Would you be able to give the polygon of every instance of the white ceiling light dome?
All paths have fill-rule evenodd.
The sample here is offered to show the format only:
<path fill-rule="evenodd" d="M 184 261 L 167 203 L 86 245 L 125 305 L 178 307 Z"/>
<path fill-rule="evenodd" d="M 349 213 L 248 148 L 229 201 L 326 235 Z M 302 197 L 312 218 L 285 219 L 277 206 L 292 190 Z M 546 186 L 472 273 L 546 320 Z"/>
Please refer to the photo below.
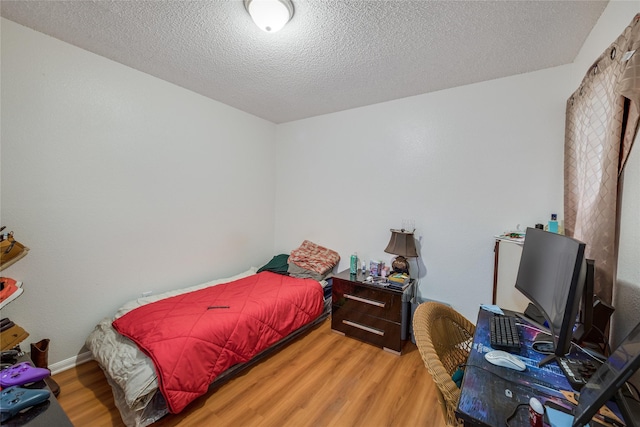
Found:
<path fill-rule="evenodd" d="M 246 9 L 252 18 L 255 24 L 264 31 L 273 33 L 278 31 L 283 28 L 292 17 L 294 12 L 293 3 L 289 0 L 244 0 L 244 4 Z"/>

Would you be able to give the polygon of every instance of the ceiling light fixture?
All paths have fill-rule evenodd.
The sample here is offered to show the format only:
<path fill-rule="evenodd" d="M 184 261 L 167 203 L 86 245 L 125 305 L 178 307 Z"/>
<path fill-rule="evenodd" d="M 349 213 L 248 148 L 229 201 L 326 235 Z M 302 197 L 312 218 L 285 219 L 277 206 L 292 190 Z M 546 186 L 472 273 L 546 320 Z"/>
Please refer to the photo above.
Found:
<path fill-rule="evenodd" d="M 264 31 L 273 33 L 278 31 L 286 25 L 292 17 L 294 12 L 294 8 L 293 3 L 289 0 L 244 0 L 244 4 L 246 9 L 252 18 L 255 24 Z"/>

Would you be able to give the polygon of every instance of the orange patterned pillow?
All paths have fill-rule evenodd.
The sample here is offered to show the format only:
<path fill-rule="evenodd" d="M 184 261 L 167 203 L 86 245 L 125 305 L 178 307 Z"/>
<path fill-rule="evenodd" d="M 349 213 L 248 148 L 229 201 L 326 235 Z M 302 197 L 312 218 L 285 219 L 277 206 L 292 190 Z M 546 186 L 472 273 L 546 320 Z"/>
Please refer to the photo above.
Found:
<path fill-rule="evenodd" d="M 316 272 L 320 274 L 325 274 L 332 270 L 339 261 L 340 257 L 338 253 L 332 250 L 316 244 L 306 239 L 298 248 L 292 251 L 289 257 L 289 263 L 293 263 L 302 268 Z"/>

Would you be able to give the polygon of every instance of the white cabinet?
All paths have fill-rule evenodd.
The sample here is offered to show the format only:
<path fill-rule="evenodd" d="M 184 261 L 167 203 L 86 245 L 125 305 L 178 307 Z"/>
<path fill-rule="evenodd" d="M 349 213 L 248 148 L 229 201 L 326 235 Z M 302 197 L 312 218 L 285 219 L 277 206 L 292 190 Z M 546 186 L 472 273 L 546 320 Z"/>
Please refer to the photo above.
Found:
<path fill-rule="evenodd" d="M 523 313 L 530 301 L 519 291 L 515 288 L 515 284 L 522 250 L 522 242 L 516 242 L 504 239 L 496 239 L 495 248 L 495 263 L 493 297 L 493 303 L 503 308 Z"/>

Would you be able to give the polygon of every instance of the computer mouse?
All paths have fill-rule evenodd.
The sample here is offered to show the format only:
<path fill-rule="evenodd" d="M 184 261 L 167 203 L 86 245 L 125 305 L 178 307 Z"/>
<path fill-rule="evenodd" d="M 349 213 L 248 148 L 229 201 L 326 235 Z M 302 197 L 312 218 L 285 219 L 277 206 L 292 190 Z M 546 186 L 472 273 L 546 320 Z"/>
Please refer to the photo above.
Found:
<path fill-rule="evenodd" d="M 484 355 L 485 359 L 490 363 L 495 365 L 504 367 L 515 370 L 522 371 L 526 370 L 526 364 L 519 358 L 514 355 L 504 351 L 500 350 L 496 350 L 488 352 Z"/>

